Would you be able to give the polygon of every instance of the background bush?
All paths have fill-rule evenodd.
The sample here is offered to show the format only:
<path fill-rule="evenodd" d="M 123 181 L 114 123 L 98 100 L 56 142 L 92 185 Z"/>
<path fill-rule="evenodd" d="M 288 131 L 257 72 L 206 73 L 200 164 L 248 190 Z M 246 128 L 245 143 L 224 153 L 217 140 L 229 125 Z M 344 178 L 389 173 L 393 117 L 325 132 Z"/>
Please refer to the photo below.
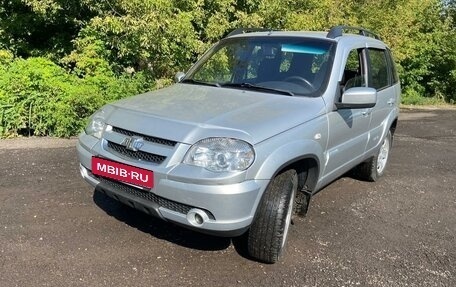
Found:
<path fill-rule="evenodd" d="M 65 69 L 48 59 L 40 57 L 33 57 L 26 59 L 15 59 L 0 66 L 0 73 L 5 76 L 0 77 L 0 107 L 2 108 L 0 118 L 2 124 L 0 131 L 4 137 L 14 136 L 19 133 L 26 134 L 60 136 L 66 137 L 77 134 L 85 124 L 85 119 L 100 107 L 106 103 L 129 95 L 136 94 L 146 89 L 144 85 L 146 81 L 142 73 L 138 73 L 132 76 L 127 75 L 117 76 L 112 73 L 91 74 L 81 77 L 72 73 L 68 73 Z"/>
<path fill-rule="evenodd" d="M 76 135 L 83 127 L 88 116 L 105 103 L 167 85 L 177 71 L 185 71 L 209 47 L 234 28 L 241 27 L 261 27 L 290 30 L 327 30 L 332 26 L 342 24 L 365 27 L 378 33 L 392 49 L 398 65 L 403 89 L 403 102 L 408 104 L 456 102 L 456 64 L 455 1 L 441 0 L 379 0 L 375 1 L 299 0 L 114 0 L 107 1 L 88 0 L 0 0 L 0 138 L 32 133 L 38 135 L 67 136 Z"/>

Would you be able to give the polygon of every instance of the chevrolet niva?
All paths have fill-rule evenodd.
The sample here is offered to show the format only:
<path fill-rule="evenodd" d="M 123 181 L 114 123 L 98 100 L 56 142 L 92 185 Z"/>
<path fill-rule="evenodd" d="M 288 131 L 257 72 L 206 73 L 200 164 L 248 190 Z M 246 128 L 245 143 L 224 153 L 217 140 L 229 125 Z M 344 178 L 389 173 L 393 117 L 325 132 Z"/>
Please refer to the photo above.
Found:
<path fill-rule="evenodd" d="M 127 205 L 159 218 L 205 233 L 233 237 L 243 235 L 250 256 L 260 261 L 274 263 L 282 256 L 293 216 L 306 213 L 312 195 L 351 169 L 356 168 L 360 178 L 375 182 L 385 171 L 399 114 L 400 84 L 390 50 L 375 34 L 362 28 L 337 26 L 327 32 L 297 32 L 254 29 L 237 29 L 215 45 L 185 73 L 176 74 L 176 84 L 163 89 L 124 99 L 104 106 L 92 116 L 84 132 L 80 134 L 77 146 L 81 175 L 97 190 Z"/>

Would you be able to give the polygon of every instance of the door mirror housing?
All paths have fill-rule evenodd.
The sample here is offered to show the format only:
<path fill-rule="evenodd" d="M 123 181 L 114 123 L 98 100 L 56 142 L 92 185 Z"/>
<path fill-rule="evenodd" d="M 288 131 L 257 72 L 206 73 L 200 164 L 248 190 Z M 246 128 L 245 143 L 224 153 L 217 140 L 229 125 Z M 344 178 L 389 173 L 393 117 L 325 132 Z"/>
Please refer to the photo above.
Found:
<path fill-rule="evenodd" d="M 376 105 L 377 97 L 377 93 L 376 89 L 372 88 L 364 87 L 354 87 L 345 91 L 342 95 L 341 101 L 334 104 L 339 109 L 352 109 L 371 108 Z"/>
<path fill-rule="evenodd" d="M 178 83 L 185 77 L 185 73 L 181 71 L 180 71 L 176 73 L 174 80 L 177 84 Z"/>

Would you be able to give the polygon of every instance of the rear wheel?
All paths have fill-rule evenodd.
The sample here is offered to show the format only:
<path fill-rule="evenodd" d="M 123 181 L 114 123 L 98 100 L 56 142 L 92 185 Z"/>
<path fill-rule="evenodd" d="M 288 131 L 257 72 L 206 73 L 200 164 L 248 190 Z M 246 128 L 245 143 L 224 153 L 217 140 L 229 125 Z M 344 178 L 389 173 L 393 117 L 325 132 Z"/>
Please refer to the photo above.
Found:
<path fill-rule="evenodd" d="M 370 181 L 377 181 L 377 179 L 383 175 L 387 165 L 392 144 L 392 135 L 391 131 L 389 131 L 382 144 L 376 156 L 372 158 L 368 161 L 360 165 L 358 169 L 359 176 L 363 179 Z"/>
<path fill-rule="evenodd" d="M 298 177 L 295 170 L 288 170 L 276 176 L 271 182 L 265 192 L 260 202 L 255 216 L 248 234 L 247 245 L 249 255 L 258 260 L 269 263 L 273 263 L 277 262 L 284 250 L 293 213 L 298 183 Z"/>

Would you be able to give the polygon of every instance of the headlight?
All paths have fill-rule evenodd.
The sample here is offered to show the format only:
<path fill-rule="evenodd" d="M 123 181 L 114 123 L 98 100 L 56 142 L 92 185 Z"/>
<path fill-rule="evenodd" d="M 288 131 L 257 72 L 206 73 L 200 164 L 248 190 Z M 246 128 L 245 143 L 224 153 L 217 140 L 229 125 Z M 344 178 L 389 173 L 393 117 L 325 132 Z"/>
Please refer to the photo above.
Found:
<path fill-rule="evenodd" d="M 91 135 L 97 138 L 101 138 L 104 130 L 106 126 L 105 121 L 105 112 L 102 110 L 100 110 L 95 113 L 89 118 L 89 122 L 85 129 L 85 131 L 87 135 Z"/>
<path fill-rule="evenodd" d="M 187 153 L 184 159 L 185 164 L 193 165 L 203 167 L 211 171 L 217 172 L 236 171 L 242 171 L 250 167 L 254 160 L 255 154 L 252 146 L 245 141 L 228 138 L 208 138 L 200 141 L 193 145 Z"/>

